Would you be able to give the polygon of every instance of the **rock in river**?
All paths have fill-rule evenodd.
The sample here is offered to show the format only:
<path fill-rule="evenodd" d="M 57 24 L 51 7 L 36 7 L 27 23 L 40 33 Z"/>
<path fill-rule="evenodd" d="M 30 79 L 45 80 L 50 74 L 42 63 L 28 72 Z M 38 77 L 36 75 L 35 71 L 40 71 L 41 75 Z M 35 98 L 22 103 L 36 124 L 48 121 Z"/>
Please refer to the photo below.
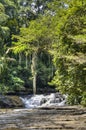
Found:
<path fill-rule="evenodd" d="M 21 100 L 18 96 L 6 96 L 0 95 L 0 108 L 13 108 L 17 107 L 15 108 L 19 107 L 23 107 L 23 104 Z"/>

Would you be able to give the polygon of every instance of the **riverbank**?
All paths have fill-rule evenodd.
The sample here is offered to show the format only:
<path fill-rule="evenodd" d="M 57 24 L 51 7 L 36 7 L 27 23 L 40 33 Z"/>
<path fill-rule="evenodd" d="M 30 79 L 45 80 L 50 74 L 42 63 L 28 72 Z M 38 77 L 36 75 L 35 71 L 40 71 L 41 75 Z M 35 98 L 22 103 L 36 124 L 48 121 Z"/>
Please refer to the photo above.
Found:
<path fill-rule="evenodd" d="M 86 108 L 83 108 L 79 106 L 67 106 L 63 107 L 45 107 L 34 109 L 0 109 L 0 130 L 61 130 L 86 130 Z"/>

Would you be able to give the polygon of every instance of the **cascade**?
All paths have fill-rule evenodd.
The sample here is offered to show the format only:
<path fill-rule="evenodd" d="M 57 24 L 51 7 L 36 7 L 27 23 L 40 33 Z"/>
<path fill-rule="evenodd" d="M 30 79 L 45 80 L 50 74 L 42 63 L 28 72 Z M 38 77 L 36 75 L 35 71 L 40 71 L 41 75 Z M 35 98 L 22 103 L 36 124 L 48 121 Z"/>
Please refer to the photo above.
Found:
<path fill-rule="evenodd" d="M 59 93 L 50 93 L 52 94 L 42 95 L 44 94 L 34 95 L 29 95 L 25 97 L 20 97 L 23 102 L 25 106 L 25 108 L 29 108 L 30 109 L 34 108 L 43 107 L 58 106 L 62 106 L 66 105 L 66 100 L 67 96 L 66 95 L 62 95 Z"/>

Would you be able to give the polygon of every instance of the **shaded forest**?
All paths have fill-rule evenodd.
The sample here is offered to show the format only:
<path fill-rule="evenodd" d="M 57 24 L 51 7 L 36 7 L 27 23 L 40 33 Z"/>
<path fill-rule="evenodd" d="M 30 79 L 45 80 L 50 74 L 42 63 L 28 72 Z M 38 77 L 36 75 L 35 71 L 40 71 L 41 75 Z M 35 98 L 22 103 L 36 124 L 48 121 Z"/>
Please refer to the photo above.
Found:
<path fill-rule="evenodd" d="M 68 95 L 68 103 L 72 105 L 73 104 L 81 104 L 86 106 L 86 1 L 84 0 L 55 0 L 0 0 L 0 93 L 3 94 L 21 91 L 24 91 L 27 87 L 28 91 L 32 88 L 34 95 L 37 91 L 37 89 L 44 88 L 48 89 L 50 86 L 54 87 L 63 94 Z"/>

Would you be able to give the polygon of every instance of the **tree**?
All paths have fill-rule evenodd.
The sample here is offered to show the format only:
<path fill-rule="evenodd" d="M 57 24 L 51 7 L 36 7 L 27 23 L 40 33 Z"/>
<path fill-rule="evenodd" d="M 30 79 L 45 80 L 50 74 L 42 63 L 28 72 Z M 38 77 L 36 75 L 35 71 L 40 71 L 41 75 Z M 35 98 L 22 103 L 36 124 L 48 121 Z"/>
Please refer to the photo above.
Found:
<path fill-rule="evenodd" d="M 14 88 L 15 89 L 19 89 L 22 87 L 23 83 L 23 82 L 19 77 L 14 75 L 13 72 L 12 64 L 14 63 L 15 59 L 13 57 L 12 53 L 8 54 L 9 50 L 9 46 L 11 46 L 11 34 L 16 32 L 14 30 L 14 32 L 12 31 L 15 25 L 17 31 L 17 27 L 15 23 L 15 19 L 14 21 L 12 20 L 16 18 L 16 7 L 13 1 L 9 0 L 0 0 L 0 18 L 1 16 L 0 23 L 0 51 L 1 49 L 0 54 L 0 92 L 2 93 L 6 93 L 6 92 L 11 90 L 12 92 Z M 14 87 L 15 85 L 15 88 Z"/>
<path fill-rule="evenodd" d="M 54 77 L 52 83 L 57 86 L 58 89 L 63 93 L 68 94 L 68 102 L 71 104 L 77 104 L 83 102 L 83 94 L 85 90 L 86 92 L 86 77 L 85 79 L 86 69 L 86 47 L 86 21 L 85 14 L 86 12 L 85 7 L 86 5 L 84 1 L 79 1 L 77 0 L 75 5 L 75 1 L 72 0 L 68 5 L 68 9 L 67 7 L 65 11 L 60 17 L 57 26 L 59 30 L 59 34 L 57 31 L 58 36 L 54 45 L 53 43 L 54 52 L 52 53 L 54 57 L 53 61 L 54 61 L 55 64 L 57 69 Z M 84 99 L 85 101 L 86 101 L 86 99 Z M 86 105 L 86 102 L 83 103 L 85 103 Z"/>
<path fill-rule="evenodd" d="M 13 40 L 14 38 L 15 42 L 13 42 L 14 46 L 13 49 L 15 53 L 18 52 L 18 53 L 24 51 L 24 53 L 27 53 L 32 55 L 32 59 L 31 70 L 33 78 L 33 90 L 35 95 L 36 91 L 36 86 L 37 70 L 37 58 L 40 53 L 44 50 L 48 50 L 50 46 L 51 42 L 51 38 L 52 40 L 49 28 L 49 25 L 45 18 L 45 17 L 31 21 L 29 27 L 27 28 L 21 28 L 20 33 L 20 35 L 19 36 L 13 35 Z"/>
<path fill-rule="evenodd" d="M 1 81 L 2 79 L 4 86 L 5 84 L 9 86 L 9 88 L 13 88 L 14 90 L 16 87 L 17 86 L 13 84 L 17 82 L 17 80 L 13 81 L 15 80 L 13 79 L 17 79 L 21 77 L 22 80 L 24 80 L 24 84 L 25 84 L 29 83 L 27 84 L 31 85 L 30 81 L 31 77 L 29 80 L 24 76 L 23 76 L 22 72 L 27 72 L 27 73 L 30 78 L 31 74 L 30 65 L 31 65 L 31 60 L 32 60 L 34 64 L 34 58 L 31 57 L 33 56 L 32 51 L 35 50 L 23 51 L 26 53 L 24 53 L 21 51 L 19 51 L 18 55 L 13 54 L 10 50 L 9 48 L 12 46 L 12 41 L 11 37 L 13 33 L 14 34 L 18 35 L 20 31 L 20 27 L 24 28 L 22 27 L 28 28 L 30 21 L 34 21 L 38 18 L 41 19 L 40 15 L 44 15 L 45 10 L 48 8 L 47 3 L 51 1 L 48 0 L 48 1 L 41 0 L 40 2 L 39 0 L 37 1 L 29 0 L 31 1 L 26 0 L 22 1 L 23 0 L 0 0 L 1 4 L 1 13 L 3 12 L 1 21 L 0 25 L 1 25 L 0 33 L 1 37 L 1 42 L 0 46 L 1 50 L 0 54 L 1 56 L 0 60 L 1 62 L 1 71 L 3 67 L 2 68 L 2 63 L 4 67 L 4 63 L 2 59 L 4 58 L 6 62 L 5 61 L 7 68 L 6 66 L 6 71 L 2 74 L 1 72 Z M 41 77 L 42 84 L 43 82 L 43 80 L 46 81 L 45 85 L 46 84 L 48 79 L 49 79 L 50 76 L 49 75 L 47 79 L 47 76 L 48 75 L 43 76 L 42 73 L 47 73 L 50 71 L 48 67 L 47 68 L 48 64 L 42 63 L 46 61 L 46 58 L 43 58 L 43 61 L 41 60 L 42 58 L 46 53 L 46 48 L 42 54 L 40 49 L 37 54 L 37 60 L 35 61 L 39 62 L 39 65 L 36 64 L 37 73 L 41 75 L 42 76 L 38 76 L 36 73 L 36 76 L 39 80 Z M 37 66 L 39 66 L 39 68 L 41 68 L 40 65 L 41 63 L 44 69 L 45 66 L 45 69 L 41 71 L 40 70 Z M 16 63 L 15 64 L 14 60 L 11 61 L 9 65 L 9 63 L 7 59 L 15 59 Z M 18 78 L 15 78 L 15 74 L 14 73 L 16 70 L 16 77 Z M 34 22 L 34 26 L 35 28 L 35 23 L 38 23 L 36 22 L 38 21 Z M 6 74 L 7 77 L 3 76 Z M 31 68 L 34 68 L 33 65 Z M 49 56 L 50 57 L 51 56 L 47 53 Z M 9 82 L 12 80 L 13 82 Z M 39 19 L 38 22 L 40 21 Z M 49 59 L 51 58 L 47 58 Z M 9 69 L 10 67 L 10 71 Z M 11 85 L 12 87 L 10 87 Z M 41 27 L 40 28 L 41 30 Z M 39 56 L 40 55 L 42 56 Z M 38 72 L 39 71 L 41 72 Z M 20 84 L 21 86 L 21 83 Z"/>

